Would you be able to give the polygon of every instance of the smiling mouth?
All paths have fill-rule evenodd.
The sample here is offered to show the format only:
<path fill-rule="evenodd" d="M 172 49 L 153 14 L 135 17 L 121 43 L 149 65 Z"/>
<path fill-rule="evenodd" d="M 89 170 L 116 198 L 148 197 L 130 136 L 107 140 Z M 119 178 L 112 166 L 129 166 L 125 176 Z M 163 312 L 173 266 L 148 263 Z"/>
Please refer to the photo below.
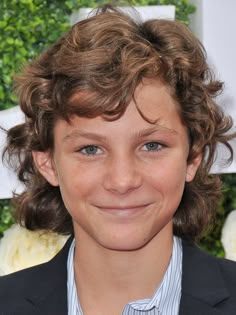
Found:
<path fill-rule="evenodd" d="M 145 212 L 147 211 L 147 207 L 151 204 L 145 204 L 143 205 L 135 205 L 119 206 L 97 206 L 98 209 L 103 212 L 111 215 L 118 216 L 132 216 L 137 215 L 143 212 Z"/>

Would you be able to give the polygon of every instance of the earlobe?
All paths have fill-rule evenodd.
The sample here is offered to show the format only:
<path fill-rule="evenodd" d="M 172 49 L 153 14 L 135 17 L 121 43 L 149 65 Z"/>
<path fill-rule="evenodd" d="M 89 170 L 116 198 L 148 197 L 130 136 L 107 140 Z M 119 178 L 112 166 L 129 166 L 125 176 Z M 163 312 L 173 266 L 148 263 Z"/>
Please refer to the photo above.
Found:
<path fill-rule="evenodd" d="M 58 186 L 57 172 L 56 171 L 51 154 L 48 151 L 44 152 L 37 151 L 33 151 L 32 154 L 35 165 L 38 170 L 45 179 L 53 186 Z"/>
<path fill-rule="evenodd" d="M 186 182 L 191 182 L 194 178 L 197 171 L 201 163 L 202 159 L 202 155 L 201 153 L 199 154 L 190 162 L 189 163 L 187 166 L 186 177 Z"/>

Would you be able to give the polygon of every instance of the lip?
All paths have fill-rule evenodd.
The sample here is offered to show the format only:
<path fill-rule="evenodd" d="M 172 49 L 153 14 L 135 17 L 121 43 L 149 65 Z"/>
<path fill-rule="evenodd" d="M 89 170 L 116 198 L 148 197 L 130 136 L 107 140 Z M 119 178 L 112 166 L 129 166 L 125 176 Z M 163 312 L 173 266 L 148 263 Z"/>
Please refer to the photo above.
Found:
<path fill-rule="evenodd" d="M 118 206 L 97 206 L 97 207 L 101 212 L 106 213 L 110 215 L 121 217 L 128 217 L 132 216 L 139 215 L 143 212 L 143 213 L 147 211 L 147 209 L 150 204 L 144 204 L 142 205 L 136 205 Z"/>

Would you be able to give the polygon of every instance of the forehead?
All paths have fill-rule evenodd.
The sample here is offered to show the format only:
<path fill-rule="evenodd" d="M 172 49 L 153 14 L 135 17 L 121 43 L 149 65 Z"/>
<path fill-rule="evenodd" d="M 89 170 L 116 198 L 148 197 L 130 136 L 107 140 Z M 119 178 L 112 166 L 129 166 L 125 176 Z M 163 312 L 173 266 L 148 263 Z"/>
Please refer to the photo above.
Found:
<path fill-rule="evenodd" d="M 138 85 L 136 89 L 134 94 L 134 98 L 137 103 L 138 108 L 145 114 L 158 114 L 162 111 L 162 115 L 171 111 L 179 111 L 179 106 L 173 97 L 171 88 L 166 84 L 165 84 L 160 80 L 148 79 L 144 79 L 141 84 Z"/>
<path fill-rule="evenodd" d="M 64 134 L 70 134 L 72 130 L 83 129 L 95 132 L 101 132 L 109 134 L 115 132 L 123 133 L 124 129 L 127 133 L 127 135 L 133 131 L 139 132 L 139 129 L 151 129 L 156 128 L 170 130 L 174 130 L 176 126 L 179 127 L 183 127 L 181 121 L 178 110 L 178 106 L 172 97 L 169 88 L 158 80 L 144 80 L 136 89 L 133 98 L 128 105 L 124 113 L 117 119 L 108 120 L 104 115 L 99 115 L 93 118 L 88 118 L 77 115 L 73 115 L 68 123 L 62 120 L 57 123 L 56 126 L 55 131 L 60 133 L 60 128 Z"/>
<path fill-rule="evenodd" d="M 68 104 L 66 107 L 64 112 L 66 115 L 67 120 L 74 116 L 93 118 L 99 116 L 103 116 L 105 120 L 115 120 L 123 114 L 130 103 L 134 102 L 140 110 L 145 115 L 151 110 L 150 114 L 152 117 L 152 110 L 158 111 L 162 103 L 165 103 L 167 111 L 174 107 L 180 111 L 180 107 L 175 98 L 172 88 L 158 78 L 151 79 L 143 78 L 141 82 L 133 90 L 123 91 L 116 91 L 114 92 L 116 96 L 104 93 L 101 94 L 98 92 L 87 90 L 82 90 L 75 92 L 70 96 Z M 153 120 L 153 117 L 149 118 Z"/>

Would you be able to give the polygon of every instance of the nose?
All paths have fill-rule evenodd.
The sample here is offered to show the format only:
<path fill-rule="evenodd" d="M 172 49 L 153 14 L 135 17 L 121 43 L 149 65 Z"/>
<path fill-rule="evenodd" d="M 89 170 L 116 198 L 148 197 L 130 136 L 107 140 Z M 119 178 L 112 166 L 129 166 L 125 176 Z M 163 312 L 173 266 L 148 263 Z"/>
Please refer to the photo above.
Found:
<path fill-rule="evenodd" d="M 106 175 L 103 183 L 105 189 L 117 194 L 125 194 L 140 187 L 142 182 L 142 177 L 136 162 L 135 159 L 124 157 L 119 157 L 111 160 L 108 167 L 106 171 Z"/>

